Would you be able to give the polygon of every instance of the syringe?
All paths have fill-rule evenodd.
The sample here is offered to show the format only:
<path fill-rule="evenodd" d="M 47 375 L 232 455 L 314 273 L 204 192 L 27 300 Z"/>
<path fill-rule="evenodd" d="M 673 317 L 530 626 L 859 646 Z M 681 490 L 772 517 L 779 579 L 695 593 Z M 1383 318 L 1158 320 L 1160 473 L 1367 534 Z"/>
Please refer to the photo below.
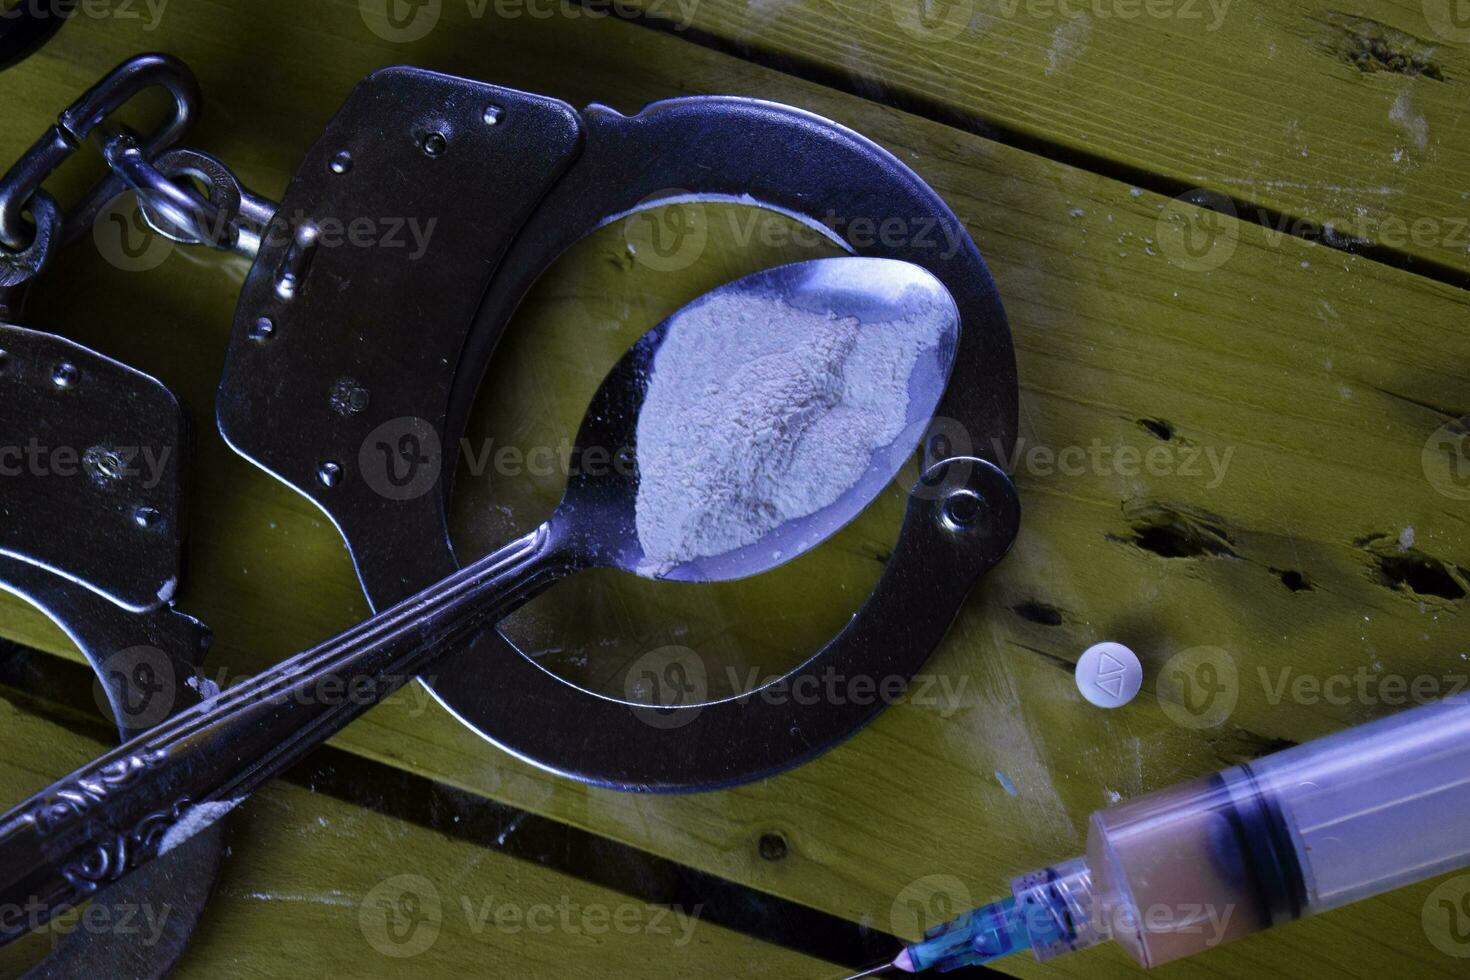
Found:
<path fill-rule="evenodd" d="M 907 946 L 891 964 L 861 976 L 894 968 L 908 973 L 980 964 L 1029 948 L 1040 961 L 1114 938 L 1145 968 L 1166 963 L 1267 928 L 1366 898 L 1470 864 L 1470 696 L 1458 696 L 1381 719 L 1092 814 L 1086 856 L 1014 878 L 1009 896 L 929 931 L 923 941 Z"/>

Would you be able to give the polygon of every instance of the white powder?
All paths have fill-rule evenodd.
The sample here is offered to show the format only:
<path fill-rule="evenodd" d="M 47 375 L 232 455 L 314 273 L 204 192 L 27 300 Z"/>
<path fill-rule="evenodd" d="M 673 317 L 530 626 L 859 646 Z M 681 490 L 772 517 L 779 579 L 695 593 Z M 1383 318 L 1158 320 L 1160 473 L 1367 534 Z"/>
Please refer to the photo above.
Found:
<path fill-rule="evenodd" d="M 863 478 L 878 451 L 888 448 L 908 426 L 909 381 L 921 352 L 935 348 L 952 313 L 935 305 L 909 320 L 862 324 L 858 319 L 797 309 L 770 295 L 717 292 L 676 320 L 658 351 L 637 430 L 640 482 L 636 505 L 637 535 L 650 565 L 666 568 L 697 559 L 718 556 L 752 544 L 787 521 L 809 516 L 832 504 Z"/>
<path fill-rule="evenodd" d="M 202 803 L 188 806 L 182 813 L 176 823 L 169 827 L 160 842 L 158 853 L 161 857 L 196 836 L 223 818 L 243 801 L 245 797 L 239 797 L 232 800 Z"/>

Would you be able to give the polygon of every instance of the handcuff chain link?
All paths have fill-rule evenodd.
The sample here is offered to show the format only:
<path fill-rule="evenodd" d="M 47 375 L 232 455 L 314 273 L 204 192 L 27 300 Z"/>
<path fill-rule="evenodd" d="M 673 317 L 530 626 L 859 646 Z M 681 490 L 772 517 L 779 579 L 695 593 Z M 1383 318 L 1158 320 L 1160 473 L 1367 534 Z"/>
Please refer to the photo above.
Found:
<path fill-rule="evenodd" d="M 200 103 L 199 83 L 183 62 L 164 54 L 143 54 L 122 64 L 79 98 L 0 180 L 0 264 L 26 269 L 32 279 L 45 266 L 55 248 L 77 241 L 118 197 L 132 190 L 153 229 L 177 242 L 233 249 L 240 233 L 241 186 L 227 168 L 206 154 L 174 149 L 195 121 Z M 43 186 L 46 180 L 91 138 L 98 147 L 110 170 L 73 211 L 63 214 Z M 174 98 L 170 118 L 144 139 L 108 120 L 140 93 L 152 88 L 162 88 Z M 187 174 L 200 177 L 210 186 L 207 196 L 176 183 L 174 178 Z M 25 218 L 27 210 L 37 224 L 34 228 Z"/>

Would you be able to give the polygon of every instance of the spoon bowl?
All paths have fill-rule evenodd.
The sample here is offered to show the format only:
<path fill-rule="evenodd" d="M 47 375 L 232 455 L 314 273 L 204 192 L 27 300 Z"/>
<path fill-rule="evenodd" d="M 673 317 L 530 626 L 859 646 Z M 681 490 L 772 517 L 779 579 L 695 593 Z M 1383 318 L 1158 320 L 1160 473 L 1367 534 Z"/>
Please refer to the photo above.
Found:
<path fill-rule="evenodd" d="M 958 342 L 959 311 L 943 284 L 921 267 L 890 259 L 843 257 L 790 264 L 747 276 L 697 299 L 644 335 L 611 370 L 590 403 L 575 444 L 573 474 L 550 525 L 569 528 L 585 562 L 657 579 L 699 582 L 733 580 L 766 572 L 813 549 L 858 516 L 909 460 L 946 389 Z M 749 438 L 750 415 L 765 412 L 775 422 L 766 438 Z M 773 317 L 765 323 L 731 320 L 754 313 Z M 754 477 L 755 488 L 729 478 L 731 472 Z M 805 488 L 800 500 L 783 499 L 789 487 Z M 878 394 L 892 395 L 890 406 L 873 406 Z M 773 374 L 774 399 L 761 386 Z M 744 522 L 725 519 L 740 509 Z"/>

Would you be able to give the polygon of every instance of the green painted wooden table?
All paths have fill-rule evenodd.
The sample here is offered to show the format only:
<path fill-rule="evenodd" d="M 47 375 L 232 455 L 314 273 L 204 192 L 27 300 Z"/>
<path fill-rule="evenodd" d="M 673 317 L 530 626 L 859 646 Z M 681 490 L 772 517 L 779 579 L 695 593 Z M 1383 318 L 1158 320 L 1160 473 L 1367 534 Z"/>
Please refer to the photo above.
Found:
<path fill-rule="evenodd" d="M 606 870 L 621 859 L 815 915 L 829 939 L 871 929 L 911 939 L 954 907 L 1002 893 L 1011 875 L 1079 852 L 1091 810 L 1398 709 L 1418 693 L 1447 692 L 1470 676 L 1470 509 L 1447 426 L 1470 413 L 1470 81 L 1470 29 L 1451 0 L 1169 2 L 998 0 L 840 0 L 771 4 L 702 0 L 577 5 L 528 0 L 386 3 L 195 2 L 99 6 L 1 81 L 0 161 L 13 159 L 81 89 L 138 50 L 170 50 L 199 71 L 208 109 L 191 142 L 223 156 L 256 190 L 274 197 L 352 84 L 380 65 L 409 63 L 629 112 L 667 96 L 721 92 L 775 99 L 834 118 L 887 146 L 946 197 L 991 263 L 1012 321 L 1021 375 L 1021 441 L 1013 467 L 1027 513 L 1016 551 L 974 594 L 930 666 L 934 695 L 892 708 L 857 738 L 788 775 L 720 793 L 666 798 L 620 794 L 563 781 L 491 749 L 413 687 L 340 734 L 317 765 L 352 774 L 342 787 L 310 774 L 274 787 L 240 809 L 223 880 L 181 975 L 841 976 L 831 948 L 756 925 L 654 916 L 671 895 Z M 184 398 L 196 422 L 188 574 L 180 604 L 216 631 L 205 673 L 229 684 L 362 618 L 367 609 L 339 536 L 314 507 L 230 453 L 209 422 L 243 261 L 184 250 L 149 252 L 144 273 L 104 237 L 69 251 L 34 293 L 28 318 L 159 376 Z M 593 575 L 545 595 L 508 625 L 517 640 L 565 677 L 617 694 L 632 661 L 663 644 L 692 647 L 731 687 L 799 661 L 844 621 L 881 572 L 903 500 L 896 490 L 817 554 L 759 581 L 693 590 Z M 709 205 L 698 212 L 710 242 L 689 269 L 656 269 L 628 254 L 628 228 L 613 224 L 576 247 L 536 288 L 491 367 L 471 429 L 474 446 L 552 447 L 569 434 L 594 384 L 632 338 L 704 289 L 749 270 L 819 253 L 782 220 Z M 1220 949 L 1161 971 L 1179 977 L 1465 975 L 1429 897 L 1438 880 Z M 105 735 L 93 713 L 10 689 L 0 707 L 0 787 L 16 799 L 98 750 Z M 454 505 L 456 545 L 475 554 L 536 523 L 557 491 L 555 475 L 461 473 Z M 1129 642 L 1145 660 L 1145 692 L 1128 708 L 1106 713 L 1083 703 L 1070 674 L 1079 652 L 1101 638 Z M 435 923 L 393 952 L 371 910 L 409 876 L 430 886 Z M 34 609 L 0 604 L 0 633 L 75 671 L 78 654 Z M 567 904 L 624 913 L 627 929 L 520 928 L 495 913 Z M 1128 976 L 1132 963 L 1107 947 L 1042 966 L 1021 957 L 1000 966 L 1019 975 Z M 41 950 L 45 936 L 3 954 L 0 974 Z M 507 818 L 457 831 L 479 808 Z"/>

